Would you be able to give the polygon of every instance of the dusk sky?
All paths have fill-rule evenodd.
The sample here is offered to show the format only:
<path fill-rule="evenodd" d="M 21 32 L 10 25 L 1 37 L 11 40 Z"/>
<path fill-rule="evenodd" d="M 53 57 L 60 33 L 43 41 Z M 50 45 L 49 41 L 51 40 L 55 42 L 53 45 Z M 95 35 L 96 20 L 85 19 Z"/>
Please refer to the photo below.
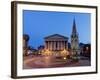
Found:
<path fill-rule="evenodd" d="M 27 10 L 23 10 L 23 34 L 28 34 L 30 38 L 29 41 L 29 45 L 35 48 L 36 48 L 40 45 L 43 45 L 44 43 L 44 37 L 54 34 L 58 34 L 68 37 L 69 39 L 68 41 L 70 42 L 70 37 L 72 32 L 73 20 L 75 19 L 77 31 L 79 35 L 79 42 L 86 43 L 90 43 L 91 41 L 90 37 L 91 35 L 90 31 L 91 29 L 90 21 L 91 19 L 91 14 L 87 13 L 83 13 L 67 12 L 59 12 L 43 11 L 35 11 Z"/>

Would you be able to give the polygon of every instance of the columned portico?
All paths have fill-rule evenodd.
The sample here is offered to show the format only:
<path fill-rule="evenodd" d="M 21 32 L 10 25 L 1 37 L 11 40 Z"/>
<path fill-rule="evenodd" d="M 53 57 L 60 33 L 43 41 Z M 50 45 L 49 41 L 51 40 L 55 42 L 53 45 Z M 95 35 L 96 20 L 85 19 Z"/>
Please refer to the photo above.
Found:
<path fill-rule="evenodd" d="M 52 35 L 47 37 L 45 37 L 45 48 L 46 52 L 45 50 L 46 54 L 47 52 L 51 55 L 56 54 L 54 53 L 59 54 L 62 52 L 60 51 L 67 50 L 68 50 L 68 38 L 64 36 L 57 34 Z"/>
<path fill-rule="evenodd" d="M 61 50 L 69 48 L 67 47 L 68 45 L 67 41 L 46 41 L 45 44 L 45 49 L 52 50 Z"/>

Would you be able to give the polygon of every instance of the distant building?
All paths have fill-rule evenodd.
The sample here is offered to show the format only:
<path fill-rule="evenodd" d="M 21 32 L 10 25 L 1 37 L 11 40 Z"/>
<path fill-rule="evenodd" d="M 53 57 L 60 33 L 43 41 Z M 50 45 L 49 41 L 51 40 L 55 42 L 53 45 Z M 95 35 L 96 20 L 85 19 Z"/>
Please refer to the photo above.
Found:
<path fill-rule="evenodd" d="M 80 54 L 79 45 L 79 41 L 78 32 L 77 32 L 75 20 L 73 21 L 73 25 L 71 37 L 71 47 L 72 55 L 79 55 Z"/>
<path fill-rule="evenodd" d="M 42 55 L 40 54 L 44 53 L 44 47 L 45 49 L 44 45 L 40 45 L 38 48 L 38 54 Z"/>
<path fill-rule="evenodd" d="M 80 49 L 80 55 L 83 55 L 84 51 L 84 48 L 85 44 L 84 43 L 80 43 L 79 45 Z"/>
<path fill-rule="evenodd" d="M 57 56 L 61 55 L 61 56 L 65 54 L 66 56 L 68 53 L 67 49 L 68 51 L 68 37 L 63 36 L 59 34 L 53 34 L 55 35 L 51 35 L 44 38 L 45 40 L 45 51 L 44 55 L 53 55 Z"/>
<path fill-rule="evenodd" d="M 38 53 L 38 51 L 31 46 L 28 46 L 27 53 L 29 55 L 37 55 Z"/>
<path fill-rule="evenodd" d="M 89 44 L 84 44 L 83 50 L 81 54 L 81 55 L 86 57 L 91 58 L 91 45 Z"/>

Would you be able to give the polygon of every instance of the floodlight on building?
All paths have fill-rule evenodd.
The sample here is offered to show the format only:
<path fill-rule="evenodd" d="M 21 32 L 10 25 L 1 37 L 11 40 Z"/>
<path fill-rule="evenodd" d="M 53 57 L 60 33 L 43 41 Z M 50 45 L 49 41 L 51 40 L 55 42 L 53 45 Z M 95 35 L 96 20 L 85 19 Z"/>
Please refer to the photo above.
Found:
<path fill-rule="evenodd" d="M 44 51 L 45 56 L 46 55 L 50 55 L 51 53 L 51 51 L 47 49 Z"/>
<path fill-rule="evenodd" d="M 62 56 L 66 56 L 68 52 L 65 48 L 63 51 L 61 51 Z"/>

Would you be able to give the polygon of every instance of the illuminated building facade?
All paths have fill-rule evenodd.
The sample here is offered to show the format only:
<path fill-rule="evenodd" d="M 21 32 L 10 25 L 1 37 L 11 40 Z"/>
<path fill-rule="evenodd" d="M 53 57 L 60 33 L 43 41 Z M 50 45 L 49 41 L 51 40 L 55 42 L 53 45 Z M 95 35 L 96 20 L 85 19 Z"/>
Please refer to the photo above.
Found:
<path fill-rule="evenodd" d="M 53 34 L 55 35 L 51 35 L 44 38 L 45 40 L 45 53 L 43 54 L 48 55 L 56 55 L 54 56 L 61 55 L 62 57 L 62 54 L 65 55 L 63 54 L 67 55 L 68 53 L 67 49 L 68 51 L 68 38 L 64 36 L 57 34 Z"/>

